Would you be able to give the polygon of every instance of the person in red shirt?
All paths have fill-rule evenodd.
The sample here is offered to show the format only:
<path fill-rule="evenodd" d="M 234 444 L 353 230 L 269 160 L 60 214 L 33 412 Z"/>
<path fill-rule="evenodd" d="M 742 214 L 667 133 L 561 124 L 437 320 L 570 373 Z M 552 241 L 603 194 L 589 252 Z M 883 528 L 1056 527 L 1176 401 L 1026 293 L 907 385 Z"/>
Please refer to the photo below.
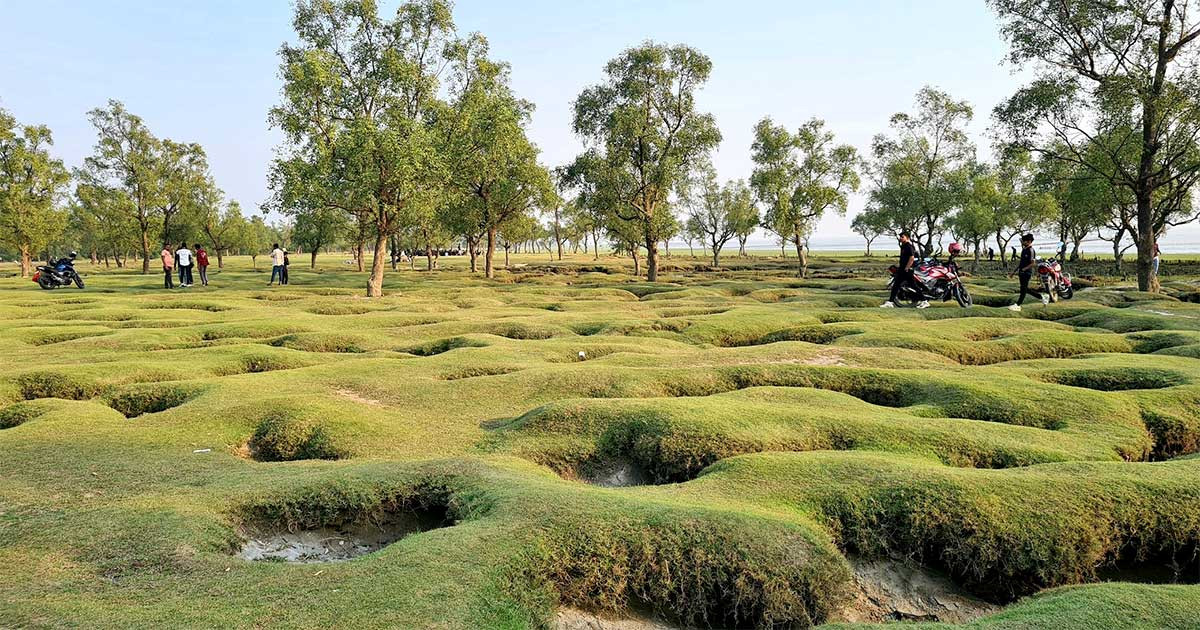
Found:
<path fill-rule="evenodd" d="M 208 286 L 207 273 L 207 268 L 209 264 L 207 251 L 198 243 L 194 245 L 196 261 L 196 264 L 198 268 L 202 286 Z"/>

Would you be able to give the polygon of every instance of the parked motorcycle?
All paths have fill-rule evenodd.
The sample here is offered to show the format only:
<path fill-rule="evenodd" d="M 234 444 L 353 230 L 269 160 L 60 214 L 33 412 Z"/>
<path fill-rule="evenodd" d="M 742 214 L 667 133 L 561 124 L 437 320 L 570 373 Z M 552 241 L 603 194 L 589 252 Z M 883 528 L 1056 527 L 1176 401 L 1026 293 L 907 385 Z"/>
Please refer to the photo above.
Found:
<path fill-rule="evenodd" d="M 1039 259 L 1036 267 L 1043 292 L 1050 297 L 1051 302 L 1060 299 L 1071 299 L 1074 293 L 1070 274 L 1063 271 L 1061 263 L 1055 258 Z"/>
<path fill-rule="evenodd" d="M 925 301 L 947 301 L 953 298 L 964 308 L 972 306 L 972 298 L 959 276 L 957 265 L 941 262 L 934 258 L 925 258 L 912 268 L 916 286 L 908 283 L 901 289 L 898 299 L 914 303 Z M 889 282 L 889 289 L 896 280 L 897 266 L 893 265 L 888 269 L 892 276 Z"/>
<path fill-rule="evenodd" d="M 71 252 L 68 258 L 63 258 L 53 263 L 37 267 L 37 271 L 32 278 L 43 290 L 50 290 L 75 284 L 80 289 L 84 289 L 84 282 L 74 268 L 73 263 L 77 256 L 76 252 Z"/>

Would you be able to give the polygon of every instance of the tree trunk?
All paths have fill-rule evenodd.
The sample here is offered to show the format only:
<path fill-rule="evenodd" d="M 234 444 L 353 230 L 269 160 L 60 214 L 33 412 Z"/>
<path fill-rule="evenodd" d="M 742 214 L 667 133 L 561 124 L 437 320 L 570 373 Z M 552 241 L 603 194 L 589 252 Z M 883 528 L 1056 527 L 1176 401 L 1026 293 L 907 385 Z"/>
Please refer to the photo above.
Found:
<path fill-rule="evenodd" d="M 355 254 L 357 271 L 361 272 L 364 271 L 364 241 L 360 239 L 356 243 Z"/>
<path fill-rule="evenodd" d="M 430 242 L 426 239 L 425 249 L 425 253 L 427 260 L 427 271 L 431 272 L 434 268 L 433 255 L 432 248 Z"/>
<path fill-rule="evenodd" d="M 316 259 L 317 261 L 317 255 L 318 249 L 314 248 L 310 253 L 310 269 L 315 269 Z"/>
<path fill-rule="evenodd" d="M 1078 262 L 1080 254 L 1080 250 L 1082 238 L 1077 238 L 1073 240 L 1073 247 L 1069 258 L 1070 262 Z"/>
<path fill-rule="evenodd" d="M 216 254 L 218 262 L 218 268 L 222 270 L 224 265 L 223 262 L 223 250 L 219 248 L 216 249 Z"/>
<path fill-rule="evenodd" d="M 383 292 L 382 287 L 385 269 L 385 263 L 384 258 L 386 254 L 387 240 L 387 235 L 381 231 L 377 234 L 372 266 L 367 288 L 367 297 L 383 297 Z"/>
<path fill-rule="evenodd" d="M 592 234 L 593 242 L 593 246 L 594 260 L 598 262 L 599 256 L 598 231 L 593 230 Z"/>
<path fill-rule="evenodd" d="M 657 282 L 658 276 L 658 254 L 657 241 L 652 238 L 646 238 L 647 256 L 647 282 Z"/>
<path fill-rule="evenodd" d="M 799 264 L 799 278 L 806 278 L 807 266 L 807 256 L 803 242 L 799 233 L 794 236 L 794 243 L 796 247 Z"/>
<path fill-rule="evenodd" d="M 636 245 L 631 250 L 633 262 L 634 262 L 634 276 L 636 277 L 640 276 L 640 262 Z"/>
<path fill-rule="evenodd" d="M 505 256 L 505 267 L 506 269 L 510 267 L 510 247 L 506 245 L 504 248 Z"/>
<path fill-rule="evenodd" d="M 478 269 L 477 264 L 477 253 L 475 241 L 469 237 L 467 237 L 467 247 L 470 260 L 470 271 L 473 273 L 477 273 Z"/>
<path fill-rule="evenodd" d="M 22 245 L 19 247 L 20 255 L 20 276 L 23 278 L 29 276 L 32 267 L 32 263 L 30 250 L 27 245 Z"/>
<path fill-rule="evenodd" d="M 142 233 L 142 240 L 141 244 L 142 252 L 142 262 L 143 260 L 142 271 L 143 274 L 149 274 L 149 256 L 150 252 L 148 230 L 149 229 L 143 228 Z"/>
<path fill-rule="evenodd" d="M 1153 251 L 1156 238 L 1151 220 L 1152 204 L 1149 192 L 1144 195 L 1139 195 L 1138 202 L 1138 215 L 1137 220 L 1138 230 L 1135 242 L 1137 253 L 1137 263 L 1136 268 L 1139 291 L 1157 292 L 1159 288 L 1153 273 Z"/>
<path fill-rule="evenodd" d="M 485 277 L 490 279 L 495 277 L 494 270 L 493 259 L 494 255 L 496 234 L 497 230 L 494 226 L 490 226 L 487 230 L 487 237 L 485 255 Z"/>

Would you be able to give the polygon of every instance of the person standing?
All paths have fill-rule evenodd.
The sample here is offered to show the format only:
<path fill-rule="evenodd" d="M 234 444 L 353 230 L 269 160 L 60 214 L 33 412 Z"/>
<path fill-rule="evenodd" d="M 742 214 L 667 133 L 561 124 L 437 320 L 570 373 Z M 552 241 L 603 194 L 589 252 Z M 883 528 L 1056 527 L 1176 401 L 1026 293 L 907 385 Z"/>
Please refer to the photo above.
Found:
<path fill-rule="evenodd" d="M 1158 242 L 1159 241 L 1155 240 L 1152 252 L 1152 266 L 1153 276 L 1157 279 L 1159 272 L 1160 260 L 1161 254 Z"/>
<path fill-rule="evenodd" d="M 270 287 L 275 281 L 278 277 L 282 285 L 284 274 L 284 260 L 286 255 L 280 248 L 276 242 L 270 255 L 272 259 L 272 273 L 268 285 Z"/>
<path fill-rule="evenodd" d="M 903 285 L 908 284 L 915 286 L 916 281 L 913 275 L 913 269 L 916 251 L 907 232 L 902 232 L 899 237 L 900 247 L 899 264 L 893 278 L 891 292 L 888 300 L 882 304 L 880 308 L 894 308 Z M 929 303 L 923 300 L 917 304 L 917 308 L 927 308 Z"/>
<path fill-rule="evenodd" d="M 290 260 L 287 249 L 283 249 L 283 266 L 281 276 L 281 285 L 285 285 L 289 284 L 289 274 Z"/>
<path fill-rule="evenodd" d="M 1015 272 L 1009 274 L 1010 279 L 1015 274 L 1019 277 L 1020 293 L 1016 304 L 1010 305 L 1008 309 L 1019 312 L 1027 294 L 1040 299 L 1045 304 L 1049 304 L 1049 295 L 1045 295 L 1035 289 L 1031 289 L 1029 285 L 1037 263 L 1033 245 L 1034 238 L 1032 234 L 1026 234 L 1021 237 L 1021 244 L 1022 248 L 1018 265 Z"/>
<path fill-rule="evenodd" d="M 175 255 L 179 271 L 180 287 L 189 287 L 192 283 L 192 269 L 194 262 L 192 253 L 184 241 L 175 253 Z"/>
<path fill-rule="evenodd" d="M 160 256 L 164 272 L 164 288 L 169 289 L 173 289 L 174 256 L 170 250 L 168 245 L 164 244 L 162 251 L 160 252 Z"/>
<path fill-rule="evenodd" d="M 201 244 L 197 243 L 194 245 L 196 262 L 200 277 L 202 286 L 208 286 L 207 272 L 207 268 L 209 264 L 208 255 L 206 251 Z"/>

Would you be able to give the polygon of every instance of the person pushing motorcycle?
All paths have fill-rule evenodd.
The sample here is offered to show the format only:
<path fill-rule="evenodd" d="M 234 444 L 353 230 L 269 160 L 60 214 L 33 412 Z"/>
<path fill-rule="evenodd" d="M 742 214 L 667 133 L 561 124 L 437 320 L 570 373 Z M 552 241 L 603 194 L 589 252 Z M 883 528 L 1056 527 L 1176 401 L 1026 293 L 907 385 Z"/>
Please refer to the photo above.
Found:
<path fill-rule="evenodd" d="M 900 292 L 905 284 L 916 286 L 916 280 L 913 274 L 913 267 L 916 261 L 915 256 L 915 249 L 907 232 L 901 232 L 899 236 L 900 249 L 899 262 L 892 286 L 889 299 L 881 305 L 881 308 L 894 308 Z M 928 301 L 923 300 L 917 304 L 917 308 L 927 308 L 929 305 Z"/>

